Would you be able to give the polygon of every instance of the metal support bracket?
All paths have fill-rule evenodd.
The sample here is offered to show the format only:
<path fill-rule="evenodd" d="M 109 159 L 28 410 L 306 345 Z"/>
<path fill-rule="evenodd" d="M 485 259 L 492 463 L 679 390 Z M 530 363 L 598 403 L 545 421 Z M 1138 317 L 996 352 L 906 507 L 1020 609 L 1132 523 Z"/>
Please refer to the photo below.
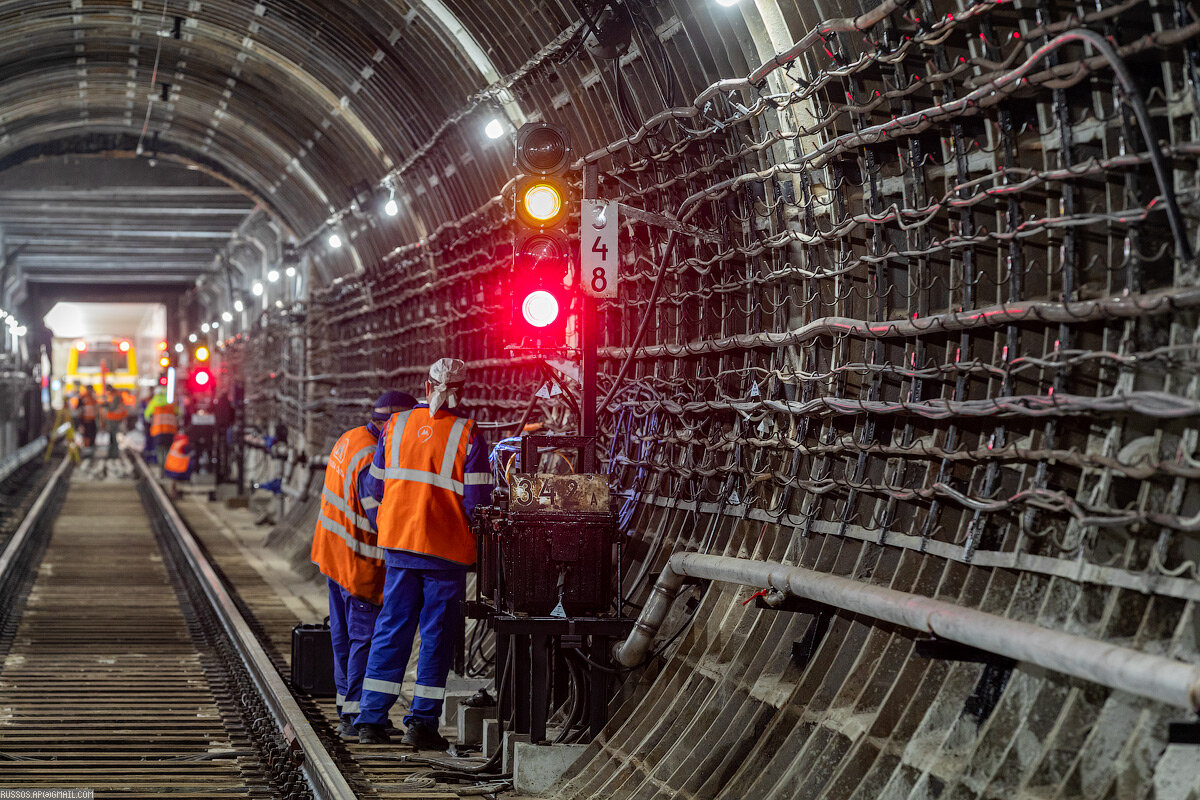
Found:
<path fill-rule="evenodd" d="M 631 219 L 647 224 L 667 229 L 683 235 L 697 238 L 712 243 L 720 243 L 722 237 L 717 234 L 657 213 L 646 211 L 619 202 L 619 212 L 623 219 Z"/>

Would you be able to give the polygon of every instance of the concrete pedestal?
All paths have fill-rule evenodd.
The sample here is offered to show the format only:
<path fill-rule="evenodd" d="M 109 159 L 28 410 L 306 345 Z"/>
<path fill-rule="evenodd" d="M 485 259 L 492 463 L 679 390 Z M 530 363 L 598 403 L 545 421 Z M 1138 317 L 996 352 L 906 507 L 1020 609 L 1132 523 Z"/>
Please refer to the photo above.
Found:
<path fill-rule="evenodd" d="M 537 745 L 525 743 L 516 743 L 514 747 L 513 774 L 514 790 L 522 795 L 544 795 L 553 796 L 553 789 L 567 771 L 583 753 L 587 746 L 582 744 Z"/>
<path fill-rule="evenodd" d="M 491 721 L 495 716 L 497 711 L 496 707 L 484 708 L 476 708 L 459 705 L 457 711 L 457 742 L 461 744 L 474 745 L 479 745 L 483 742 L 485 721 Z"/>

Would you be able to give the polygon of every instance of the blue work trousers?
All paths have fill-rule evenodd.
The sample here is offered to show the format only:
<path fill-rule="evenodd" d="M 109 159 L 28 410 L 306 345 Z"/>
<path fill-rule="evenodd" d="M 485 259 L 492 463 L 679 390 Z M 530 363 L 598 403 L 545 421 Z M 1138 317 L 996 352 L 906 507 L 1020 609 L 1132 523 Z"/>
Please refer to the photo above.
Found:
<path fill-rule="evenodd" d="M 409 726 L 414 720 L 437 728 L 441 714 L 447 678 L 451 667 L 456 635 L 461 629 L 462 602 L 465 598 L 465 571 L 457 569 L 437 570 L 388 567 L 384 591 L 383 608 L 376 622 L 363 688 L 360 712 L 355 724 L 385 724 L 391 707 L 400 694 L 411 653 L 414 635 L 419 626 L 421 636 L 413 703 L 403 723 Z"/>
<path fill-rule="evenodd" d="M 336 701 L 339 715 L 358 714 L 363 682 L 373 633 L 380 608 L 369 602 L 355 597 L 331 579 L 327 579 L 329 594 L 329 617 L 334 659 L 334 675 L 336 690 Z"/>

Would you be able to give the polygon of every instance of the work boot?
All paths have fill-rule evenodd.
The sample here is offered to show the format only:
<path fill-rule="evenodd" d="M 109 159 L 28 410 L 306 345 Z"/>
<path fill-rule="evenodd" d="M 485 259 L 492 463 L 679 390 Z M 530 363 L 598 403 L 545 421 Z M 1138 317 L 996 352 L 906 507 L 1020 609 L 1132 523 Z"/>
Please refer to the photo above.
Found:
<path fill-rule="evenodd" d="M 409 725 L 407 731 L 401 739 L 401 743 L 415 748 L 419 750 L 429 750 L 444 751 L 449 748 L 449 742 L 441 736 L 436 727 L 413 720 Z"/>
<path fill-rule="evenodd" d="M 354 715 L 347 714 L 342 716 L 338 732 L 338 735 L 341 739 L 350 741 L 358 739 L 358 733 L 357 729 L 353 723 Z"/>
<path fill-rule="evenodd" d="M 360 744 L 389 744 L 391 740 L 383 725 L 368 723 L 357 724 L 358 740 Z"/>

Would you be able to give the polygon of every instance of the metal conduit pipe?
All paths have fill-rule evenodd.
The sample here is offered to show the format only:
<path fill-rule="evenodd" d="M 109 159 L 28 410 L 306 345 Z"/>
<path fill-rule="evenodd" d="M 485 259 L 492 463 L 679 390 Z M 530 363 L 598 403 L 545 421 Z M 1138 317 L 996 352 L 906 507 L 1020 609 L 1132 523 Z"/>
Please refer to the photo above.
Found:
<path fill-rule="evenodd" d="M 695 553 L 675 553 L 668 562 L 629 637 L 613 649 L 617 661 L 627 667 L 640 666 L 686 576 L 775 590 L 935 635 L 939 637 L 1177 707 L 1200 712 L 1200 666 L 1110 644 L 938 600 L 790 565 Z"/>

